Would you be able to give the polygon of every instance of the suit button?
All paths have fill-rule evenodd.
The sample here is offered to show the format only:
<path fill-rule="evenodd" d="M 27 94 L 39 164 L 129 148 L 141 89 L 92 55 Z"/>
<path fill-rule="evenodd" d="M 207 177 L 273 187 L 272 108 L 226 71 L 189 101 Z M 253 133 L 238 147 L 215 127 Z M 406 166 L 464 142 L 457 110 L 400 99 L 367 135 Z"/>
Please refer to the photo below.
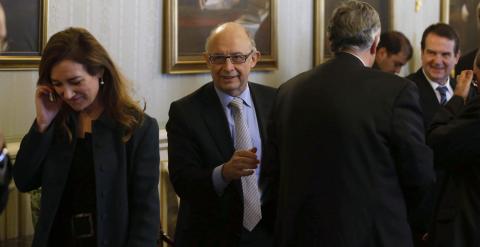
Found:
<path fill-rule="evenodd" d="M 104 239 L 102 242 L 103 245 L 107 245 L 108 244 L 108 240 Z"/>
<path fill-rule="evenodd" d="M 101 198 L 104 198 L 105 196 L 105 192 L 103 190 L 101 193 Z"/>

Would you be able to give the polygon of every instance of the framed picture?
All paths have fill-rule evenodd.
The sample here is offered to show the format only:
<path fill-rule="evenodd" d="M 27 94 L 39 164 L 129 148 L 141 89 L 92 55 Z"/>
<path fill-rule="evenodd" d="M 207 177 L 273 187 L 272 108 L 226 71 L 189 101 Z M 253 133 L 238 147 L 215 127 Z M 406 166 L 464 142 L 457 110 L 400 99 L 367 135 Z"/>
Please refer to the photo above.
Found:
<path fill-rule="evenodd" d="M 441 0 L 441 21 L 450 24 L 459 36 L 460 42 L 460 49 L 463 55 L 479 47 L 480 41 L 480 25 L 477 14 L 480 14 L 480 0 Z"/>
<path fill-rule="evenodd" d="M 333 10 L 346 0 L 315 0 L 314 13 L 314 64 L 315 66 L 327 60 L 333 56 L 330 50 L 327 35 L 327 29 L 329 21 L 332 15 Z M 391 30 L 393 29 L 393 0 L 361 0 L 372 5 L 379 13 L 382 27 L 382 31 Z"/>
<path fill-rule="evenodd" d="M 48 0 L 0 0 L 0 70 L 25 70 L 37 68 L 39 63 L 42 50 L 46 43 L 46 35 Z"/>
<path fill-rule="evenodd" d="M 256 70 L 272 70 L 277 68 L 276 11 L 276 0 L 165 0 L 164 53 L 163 71 L 167 73 L 172 74 L 203 73 L 209 70 L 208 69 L 202 55 L 205 50 L 205 42 L 212 29 L 224 22 L 234 21 L 243 24 L 254 38 L 257 49 L 262 55 L 260 60 L 255 67 Z"/>

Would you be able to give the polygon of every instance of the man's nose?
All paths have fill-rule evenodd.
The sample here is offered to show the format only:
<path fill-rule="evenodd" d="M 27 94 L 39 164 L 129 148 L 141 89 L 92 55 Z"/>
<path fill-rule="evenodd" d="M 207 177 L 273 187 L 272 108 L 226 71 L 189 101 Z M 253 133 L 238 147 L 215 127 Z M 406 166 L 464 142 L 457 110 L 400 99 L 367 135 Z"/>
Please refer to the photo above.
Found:
<path fill-rule="evenodd" d="M 233 63 L 232 63 L 230 58 L 226 58 L 225 63 L 223 65 L 223 69 L 227 71 L 230 71 L 234 69 L 235 68 Z"/>

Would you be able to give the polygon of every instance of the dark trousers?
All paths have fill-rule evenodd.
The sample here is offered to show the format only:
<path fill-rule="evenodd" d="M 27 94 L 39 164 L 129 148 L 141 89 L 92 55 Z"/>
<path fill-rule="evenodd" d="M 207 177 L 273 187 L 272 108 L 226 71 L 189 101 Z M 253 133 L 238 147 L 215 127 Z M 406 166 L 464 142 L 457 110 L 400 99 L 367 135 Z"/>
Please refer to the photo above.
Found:
<path fill-rule="evenodd" d="M 251 232 L 243 228 L 242 231 L 240 242 L 240 247 L 268 247 L 272 246 L 273 242 L 272 241 L 272 234 L 266 230 L 263 220 L 259 222 L 259 223 Z"/>

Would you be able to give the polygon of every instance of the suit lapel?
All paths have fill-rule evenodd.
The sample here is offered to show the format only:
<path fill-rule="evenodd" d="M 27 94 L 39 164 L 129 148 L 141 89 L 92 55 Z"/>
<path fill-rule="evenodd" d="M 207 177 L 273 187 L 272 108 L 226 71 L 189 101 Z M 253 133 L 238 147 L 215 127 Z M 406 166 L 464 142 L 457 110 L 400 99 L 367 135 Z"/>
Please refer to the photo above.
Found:
<path fill-rule="evenodd" d="M 425 103 L 429 105 L 429 109 L 438 107 L 439 103 L 436 95 L 433 88 L 432 87 L 425 76 L 422 71 L 422 69 L 417 70 L 417 75 L 421 78 L 421 82 L 418 86 L 420 91 L 423 92 Z"/>
<path fill-rule="evenodd" d="M 263 147 L 264 145 L 265 136 L 266 130 L 266 125 L 264 121 L 265 121 L 269 118 L 268 106 L 265 104 L 268 103 L 264 101 L 260 91 L 261 90 L 257 90 L 257 88 L 255 84 L 251 83 L 249 83 L 250 93 L 251 94 L 255 109 L 256 113 L 257 120 L 259 128 L 260 136 L 262 144 Z"/>
<path fill-rule="evenodd" d="M 225 114 L 220 101 L 215 91 L 212 83 L 211 83 L 205 87 L 203 94 L 202 104 L 203 117 L 206 125 L 208 129 L 209 133 L 215 142 L 224 160 L 227 161 L 230 159 L 234 151 L 234 147 L 227 121 Z"/>

